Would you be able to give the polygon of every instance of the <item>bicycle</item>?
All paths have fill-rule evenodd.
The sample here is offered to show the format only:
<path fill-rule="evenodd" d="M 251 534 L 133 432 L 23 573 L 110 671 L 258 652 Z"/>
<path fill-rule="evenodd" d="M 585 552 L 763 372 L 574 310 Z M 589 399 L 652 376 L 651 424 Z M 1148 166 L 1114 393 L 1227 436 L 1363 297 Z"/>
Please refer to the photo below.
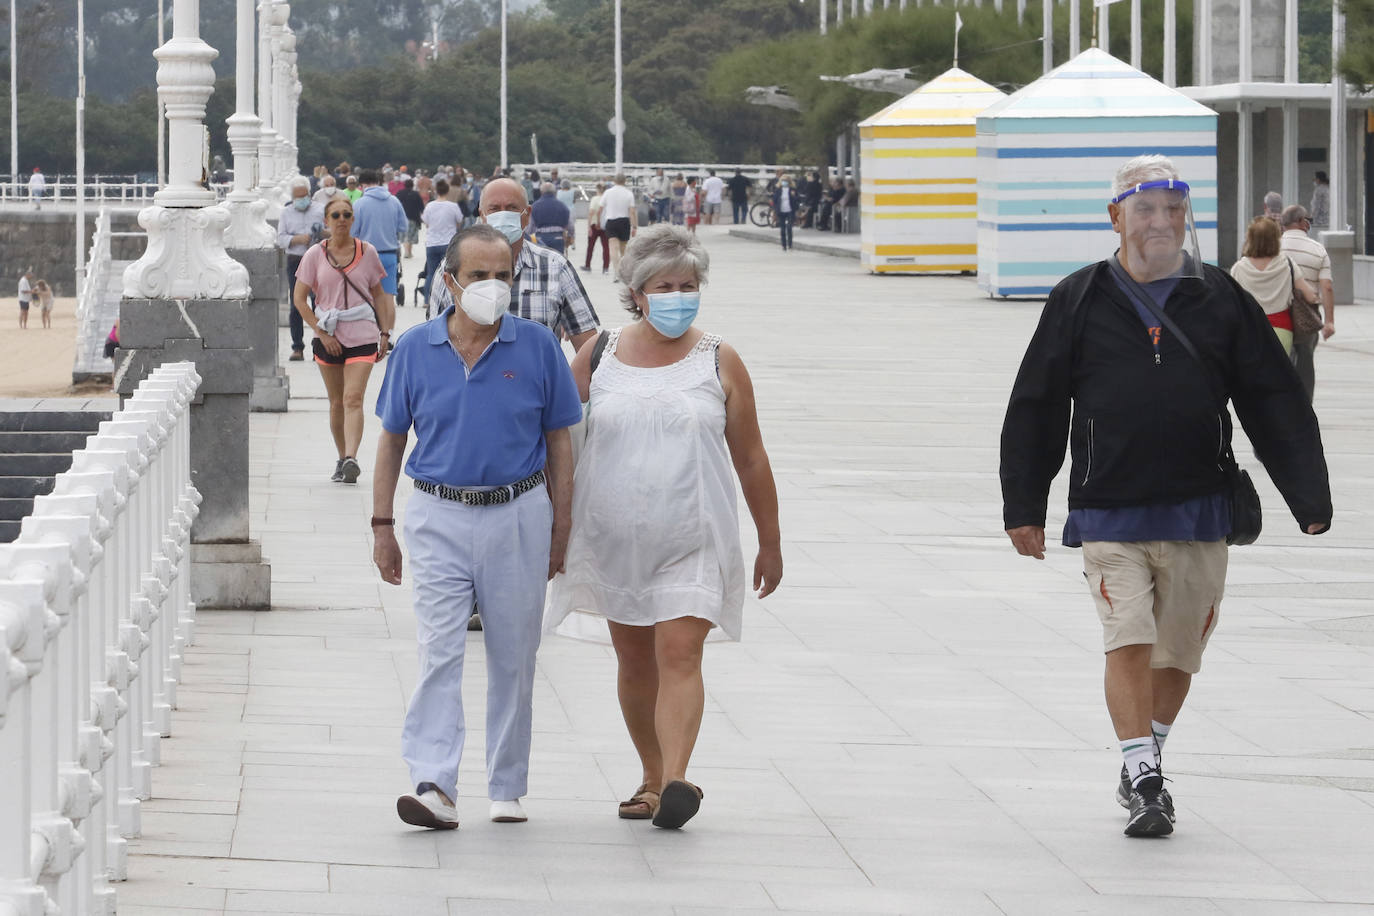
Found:
<path fill-rule="evenodd" d="M 751 205 L 748 212 L 749 220 L 755 226 L 771 228 L 776 228 L 776 219 L 771 200 L 763 199 Z"/>

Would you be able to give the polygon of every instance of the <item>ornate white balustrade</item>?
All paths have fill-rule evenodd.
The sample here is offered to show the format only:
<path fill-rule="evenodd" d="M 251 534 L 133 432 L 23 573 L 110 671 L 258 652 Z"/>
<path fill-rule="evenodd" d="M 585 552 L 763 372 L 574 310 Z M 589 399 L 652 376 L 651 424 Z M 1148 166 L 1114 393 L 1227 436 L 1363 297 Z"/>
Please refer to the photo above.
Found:
<path fill-rule="evenodd" d="M 190 479 L 190 404 L 201 380 L 190 363 L 172 363 L 157 368 L 73 458 L 71 470 L 57 476 L 52 494 L 38 497 L 14 544 L 0 545 L 0 916 L 79 916 L 115 913 L 113 882 L 126 878 L 126 838 L 140 834 L 139 802 L 151 796 L 151 769 L 159 764 L 159 739 L 169 736 L 183 649 L 193 638 L 195 609 L 189 598 L 190 536 L 201 498 Z"/>

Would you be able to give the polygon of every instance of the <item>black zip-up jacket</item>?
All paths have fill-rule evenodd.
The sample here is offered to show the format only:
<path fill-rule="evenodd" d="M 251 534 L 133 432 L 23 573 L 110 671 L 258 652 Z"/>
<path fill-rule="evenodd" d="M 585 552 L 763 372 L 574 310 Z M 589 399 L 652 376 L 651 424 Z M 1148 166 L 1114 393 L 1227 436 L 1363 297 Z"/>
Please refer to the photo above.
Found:
<path fill-rule="evenodd" d="M 1292 366 L 1261 308 L 1221 269 L 1206 265 L 1203 278 L 1180 279 L 1164 308 L 1211 366 L 1214 384 L 1174 336 L 1162 330 L 1158 360 L 1145 324 L 1103 261 L 1080 270 L 1061 281 L 1050 294 L 1024 358 L 1010 398 L 1001 438 L 1001 475 L 1005 527 L 1044 526 L 1049 488 L 1062 465 L 1067 437 L 1072 452 L 1069 508 L 1103 508 L 1175 503 L 1224 491 L 1226 482 L 1220 459 L 1231 438 L 1230 414 L 1218 402 L 1212 385 L 1221 383 L 1258 455 L 1303 531 L 1311 523 L 1329 523 L 1332 513 L 1328 476 L 1317 420 Z"/>

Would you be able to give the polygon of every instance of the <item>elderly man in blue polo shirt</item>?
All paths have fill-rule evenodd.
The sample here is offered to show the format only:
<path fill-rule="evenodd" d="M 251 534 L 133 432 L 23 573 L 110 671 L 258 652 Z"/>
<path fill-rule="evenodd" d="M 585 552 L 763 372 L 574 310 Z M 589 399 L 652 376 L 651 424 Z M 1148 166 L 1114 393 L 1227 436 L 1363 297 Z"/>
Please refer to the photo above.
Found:
<path fill-rule="evenodd" d="M 577 389 L 559 343 L 545 326 L 507 313 L 513 268 L 510 244 L 501 232 L 480 223 L 458 234 L 448 247 L 443 282 L 457 305 L 403 335 L 395 345 L 376 407 L 382 424 L 374 477 L 374 560 L 385 582 L 400 584 L 402 560 L 391 511 L 409 431 L 414 428 L 417 442 L 404 469 L 416 486 L 407 507 L 403 533 L 410 554 L 421 671 L 404 723 L 401 748 L 416 791 L 398 798 L 397 812 L 405 823 L 439 829 L 457 828 L 456 783 L 465 734 L 461 685 L 468 618 L 479 601 L 486 621 L 488 794 L 493 822 L 521 822 L 527 819 L 519 800 L 527 791 L 534 669 L 547 580 L 562 568 L 570 528 L 572 468 L 569 428 L 582 418 Z"/>

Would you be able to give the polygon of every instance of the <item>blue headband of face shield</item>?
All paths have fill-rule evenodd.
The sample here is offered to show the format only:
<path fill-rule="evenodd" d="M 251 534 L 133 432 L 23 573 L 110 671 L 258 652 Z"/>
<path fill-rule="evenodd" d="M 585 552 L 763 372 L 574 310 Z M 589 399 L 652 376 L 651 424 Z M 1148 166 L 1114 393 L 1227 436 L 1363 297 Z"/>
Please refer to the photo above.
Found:
<path fill-rule="evenodd" d="M 1111 204 L 1118 204 L 1126 198 L 1138 192 L 1161 189 L 1181 191 L 1185 197 L 1190 193 L 1189 184 L 1177 179 L 1164 179 L 1140 183 L 1127 189 L 1111 199 Z"/>

